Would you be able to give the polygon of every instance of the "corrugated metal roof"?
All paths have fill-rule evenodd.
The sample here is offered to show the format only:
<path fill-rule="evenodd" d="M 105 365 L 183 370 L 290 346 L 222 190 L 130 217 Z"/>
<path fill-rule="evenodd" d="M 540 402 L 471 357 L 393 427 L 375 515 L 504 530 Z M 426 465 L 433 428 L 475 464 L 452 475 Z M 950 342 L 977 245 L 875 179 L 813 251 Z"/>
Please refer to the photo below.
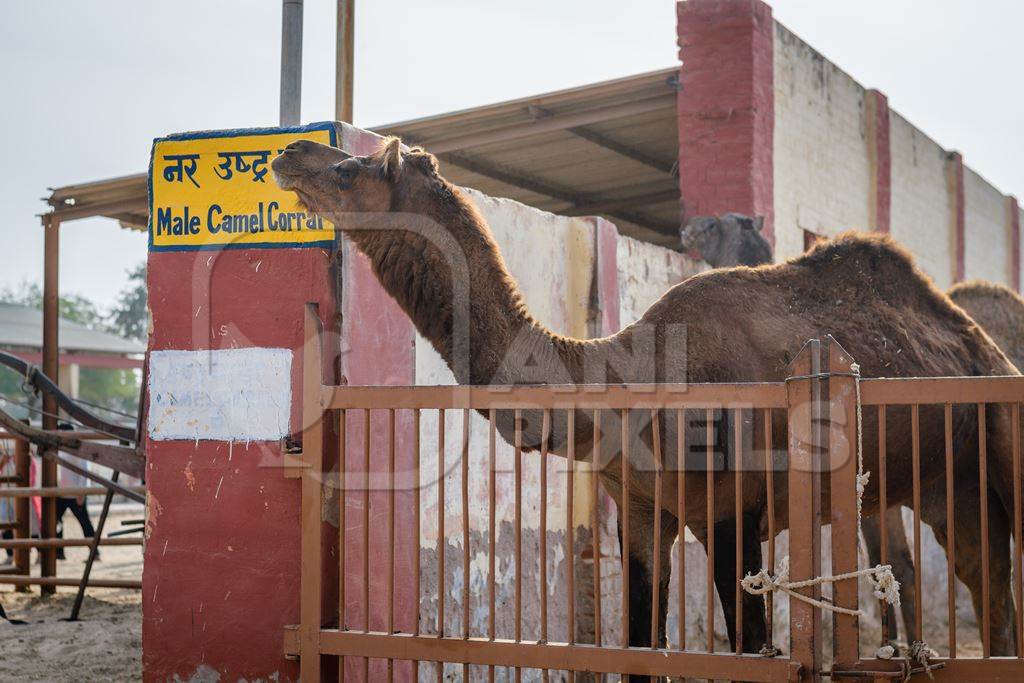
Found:
<path fill-rule="evenodd" d="M 145 353 L 145 345 L 139 342 L 125 339 L 114 334 L 90 329 L 78 323 L 62 318 L 59 322 L 58 331 L 60 350 L 70 352 L 109 353 L 123 355 Z M 40 309 L 14 304 L 0 303 L 0 347 L 23 349 L 41 349 L 42 337 L 43 315 Z"/>
<path fill-rule="evenodd" d="M 603 215 L 617 224 L 623 233 L 663 245 L 676 246 L 680 212 L 677 170 L 678 146 L 676 108 L 678 66 L 635 76 L 372 128 L 377 133 L 398 135 L 411 144 L 420 145 L 439 156 L 444 175 L 454 183 L 491 195 L 507 197 L 547 211 L 571 215 Z M 118 219 L 125 228 L 146 229 L 148 208 L 146 173 L 55 189 L 48 200 L 62 221 L 98 214 Z"/>

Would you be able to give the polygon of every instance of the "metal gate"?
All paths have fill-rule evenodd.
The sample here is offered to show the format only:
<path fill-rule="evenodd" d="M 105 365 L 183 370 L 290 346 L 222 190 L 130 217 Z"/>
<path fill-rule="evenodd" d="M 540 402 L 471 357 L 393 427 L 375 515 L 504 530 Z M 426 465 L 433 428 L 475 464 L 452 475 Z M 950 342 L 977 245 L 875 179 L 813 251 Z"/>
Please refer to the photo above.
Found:
<path fill-rule="evenodd" d="M 921 574 L 935 569 L 921 565 L 920 415 L 923 406 L 937 404 L 944 410 L 947 510 L 950 531 L 955 514 L 952 428 L 953 404 L 976 404 L 980 430 L 981 554 L 988 558 L 985 422 L 986 404 L 1009 403 L 1013 421 L 1014 536 L 1020 538 L 1020 403 L 1024 398 L 1024 378 L 889 379 L 859 380 L 852 360 L 834 340 L 810 341 L 793 362 L 787 382 L 734 384 L 471 387 L 356 387 L 323 385 L 319 318 L 307 309 L 303 358 L 302 451 L 286 464 L 286 475 L 302 479 L 300 624 L 284 629 L 285 654 L 300 658 L 302 680 L 445 677 L 464 680 L 524 675 L 574 680 L 577 675 L 630 675 L 718 680 L 781 681 L 839 678 L 897 679 L 923 667 L 900 658 L 876 660 L 873 643 L 863 643 L 857 615 L 832 613 L 831 662 L 822 662 L 826 646 L 821 609 L 794 599 L 788 605 L 789 642 L 773 636 L 769 617 L 767 639 L 776 656 L 743 653 L 743 602 L 739 568 L 735 578 L 735 651 L 715 651 L 714 534 L 704 520 L 720 518 L 735 505 L 736 544 L 737 568 L 743 567 L 743 479 L 764 487 L 767 502 L 767 568 L 776 567 L 776 488 L 788 488 L 789 578 L 793 582 L 820 577 L 822 552 L 830 553 L 833 576 L 858 569 L 858 468 L 863 436 L 859 428 L 867 410 L 879 416 L 878 476 L 882 506 L 886 505 L 885 429 L 897 427 L 885 412 L 908 409 L 913 441 L 914 558 L 917 569 L 917 622 L 922 623 Z M 543 464 L 551 451 L 599 469 L 608 448 L 619 451 L 622 547 L 649 534 L 630 520 L 631 479 L 626 466 L 646 444 L 651 452 L 654 509 L 673 510 L 682 530 L 695 503 L 684 498 L 695 477 L 704 491 L 702 529 L 708 537 L 706 642 L 686 638 L 687 609 L 681 588 L 677 604 L 667 606 L 678 624 L 672 648 L 658 642 L 659 582 L 653 581 L 650 646 L 629 646 L 630 592 L 602 596 L 600 549 L 602 531 L 596 512 L 590 515 L 596 632 L 584 643 L 574 636 L 580 583 L 574 567 L 573 475 L 565 476 L 566 526 L 563 575 L 548 577 L 547 466 L 540 467 L 539 558 L 540 608 L 532 637 L 523 637 L 523 590 L 537 590 L 524 584 L 522 540 L 522 451 L 536 446 Z M 929 661 L 936 678 L 990 680 L 1024 675 L 1024 659 L 989 657 L 989 610 L 983 614 L 983 658 L 957 657 L 954 584 L 951 580 L 949 653 Z M 509 570 L 514 589 L 511 638 L 498 633 L 496 603 L 495 528 L 502 522 L 515 529 L 515 553 Z M 460 586 L 446 584 L 445 474 L 454 476 L 462 496 L 457 525 L 461 535 L 461 570 Z M 495 519 L 496 442 L 504 435 L 513 447 L 515 510 L 511 519 Z M 435 486 L 438 551 L 422 565 L 420 493 Z M 552 582 L 567 595 L 567 637 L 558 643 L 548 638 L 548 587 Z M 470 421 L 474 410 L 487 417 L 486 471 L 469 471 Z M 484 561 L 486 620 L 475 629 L 469 612 L 471 563 Z M 463 426 L 459 470 L 445 473 L 446 413 Z M 858 609 L 858 582 L 841 580 L 824 600 L 849 611 Z M 404 447 L 413 463 L 409 496 L 396 503 L 396 458 Z M 401 564 L 413 586 L 397 586 L 415 597 L 400 609 L 414 613 L 403 629 L 396 619 L 396 567 Z M 437 576 L 436 612 L 427 623 L 421 613 L 421 575 Z M 1017 651 L 1022 652 L 1020 547 L 1013 552 Z M 332 488 L 340 492 L 337 538 L 324 534 L 325 504 Z M 739 467 L 717 459 L 713 431 L 724 425 Z M 602 610 L 618 609 L 622 631 L 616 643 L 601 634 Z M 471 558 L 470 519 L 487 514 L 487 532 Z M 470 478 L 487 479 L 487 504 L 470 509 Z M 446 625 L 444 597 L 450 593 L 463 610 L 456 629 Z M 687 444 L 685 424 L 706 423 L 706 444 Z M 661 553 L 660 515 L 654 515 L 652 555 L 657 577 Z M 396 509 L 411 507 L 415 520 L 411 530 L 395 528 Z M 371 566 L 370 528 L 384 539 L 385 554 Z M 830 548 L 821 548 L 822 505 L 832 521 Z M 436 424 L 437 444 L 419 443 L 422 426 Z M 370 499 L 371 460 L 378 464 L 380 494 Z M 382 442 L 370 447 L 371 419 L 384 425 Z M 788 437 L 781 455 L 771 448 L 782 424 Z M 420 467 L 422 453 L 437 453 L 435 472 Z M 371 629 L 370 611 L 383 605 L 384 623 Z M 411 425 L 409 444 L 395 437 L 398 424 Z M 413 547 L 410 567 L 396 557 L 396 549 Z M 352 425 L 359 425 L 363 438 L 353 454 Z M 629 586 L 630 561 L 621 566 L 622 586 Z M 799 592 L 822 601 L 820 585 Z M 676 571 L 685 576 L 685 553 L 678 552 Z M 577 443 L 587 443 L 589 453 L 575 453 Z M 766 596 L 769 616 L 777 606 Z"/>

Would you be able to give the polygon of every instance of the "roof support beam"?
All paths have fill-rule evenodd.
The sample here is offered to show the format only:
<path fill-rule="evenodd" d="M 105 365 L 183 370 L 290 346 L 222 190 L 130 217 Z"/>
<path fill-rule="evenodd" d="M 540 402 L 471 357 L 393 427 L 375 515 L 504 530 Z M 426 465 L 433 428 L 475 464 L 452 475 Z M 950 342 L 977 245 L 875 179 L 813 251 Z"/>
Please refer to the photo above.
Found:
<path fill-rule="evenodd" d="M 676 107 L 677 95 L 673 93 L 622 104 L 594 108 L 571 113 L 561 114 L 556 113 L 539 119 L 478 132 L 441 138 L 416 140 L 416 142 L 432 153 L 439 154 L 478 147 L 485 145 L 511 141 L 550 132 L 561 131 L 602 122 Z"/>
<path fill-rule="evenodd" d="M 572 205 L 566 211 L 560 212 L 566 215 L 585 215 L 598 213 L 623 220 L 665 234 L 674 234 L 679 226 L 670 222 L 656 219 L 634 211 L 609 210 L 603 211 L 593 209 L 596 205 L 599 209 L 602 200 L 598 197 L 585 193 L 575 192 L 571 189 L 514 171 L 465 157 L 459 154 L 444 153 L 439 156 L 446 162 L 476 174 L 531 192 L 567 202 Z M 577 213 L 567 213 L 585 207 L 589 207 Z"/>
<path fill-rule="evenodd" d="M 591 143 L 625 157 L 663 173 L 670 175 L 674 175 L 675 164 L 664 162 L 610 138 L 587 127 L 579 126 L 568 129 L 569 132 Z"/>
<path fill-rule="evenodd" d="M 629 209 L 634 207 L 660 203 L 679 199 L 679 191 L 670 189 L 624 197 L 621 198 L 578 204 L 557 212 L 564 215 L 571 216 L 602 214 L 623 209 Z"/>

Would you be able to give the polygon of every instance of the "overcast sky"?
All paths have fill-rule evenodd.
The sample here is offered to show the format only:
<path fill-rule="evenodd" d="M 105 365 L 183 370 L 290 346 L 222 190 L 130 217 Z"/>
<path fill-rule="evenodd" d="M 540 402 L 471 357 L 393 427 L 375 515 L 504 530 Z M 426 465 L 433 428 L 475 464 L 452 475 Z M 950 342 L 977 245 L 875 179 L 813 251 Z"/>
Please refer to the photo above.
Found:
<path fill-rule="evenodd" d="M 42 235 L 36 215 L 45 208 L 40 200 L 50 187 L 145 171 L 152 138 L 173 132 L 277 124 L 281 5 L 278 0 L 72 1 L 4 2 L 4 21 L 0 23 L 0 114 L 6 151 L 0 187 L 1 288 L 42 277 Z M 668 67 L 677 63 L 674 0 L 520 0 L 514 3 L 485 0 L 356 0 L 355 123 L 370 126 Z M 1004 192 L 1024 197 L 1024 63 L 1019 40 L 1024 4 L 1010 0 L 858 0 L 773 0 L 774 16 L 863 84 L 886 91 L 891 105 L 945 147 L 962 150 L 967 162 Z M 125 283 L 125 269 L 146 258 L 145 236 L 121 230 L 112 220 L 92 219 L 65 224 L 61 257 L 62 292 L 77 291 L 107 306 Z M 306 0 L 302 118 L 306 122 L 333 119 L 334 0 Z"/>

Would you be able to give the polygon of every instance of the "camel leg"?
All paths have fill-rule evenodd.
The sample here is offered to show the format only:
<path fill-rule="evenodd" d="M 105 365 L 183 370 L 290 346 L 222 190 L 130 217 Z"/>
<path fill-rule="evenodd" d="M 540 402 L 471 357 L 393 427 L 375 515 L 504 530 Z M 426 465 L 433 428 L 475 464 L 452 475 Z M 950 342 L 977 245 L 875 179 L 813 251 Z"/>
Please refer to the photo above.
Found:
<path fill-rule="evenodd" d="M 660 558 L 659 577 L 654 578 L 654 525 L 653 510 L 634 505 L 630 509 L 630 541 L 628 550 L 623 548 L 624 553 L 628 551 L 629 571 L 629 586 L 622 589 L 628 590 L 629 622 L 628 644 L 632 647 L 652 647 L 652 618 L 656 620 L 656 646 L 664 647 L 666 643 L 666 624 L 672 545 L 678 530 L 677 519 L 666 513 L 662 513 L 660 541 Z M 657 614 L 653 611 L 653 590 L 655 579 L 659 583 Z M 624 679 L 634 683 L 652 680 L 648 676 L 630 675 Z M 620 518 L 618 530 L 621 549 L 623 536 Z"/>
<path fill-rule="evenodd" d="M 722 606 L 731 645 L 735 650 L 738 636 L 736 629 L 736 525 L 735 520 L 726 520 L 715 524 L 715 557 L 714 568 L 715 584 Z M 764 601 L 762 597 L 743 592 L 743 618 L 741 640 L 742 652 L 756 652 L 767 642 L 767 627 Z M 742 575 L 758 572 L 762 567 L 761 547 L 757 516 L 745 514 L 743 524 L 743 554 Z"/>
<path fill-rule="evenodd" d="M 990 640 L 991 654 L 995 656 L 1013 655 L 1014 651 L 1014 609 L 1011 586 L 1011 561 L 1009 547 L 1011 533 L 1010 519 L 994 491 L 988 495 Z M 955 544 L 954 564 L 956 575 L 969 589 L 979 629 L 979 638 L 983 627 L 983 582 L 979 493 L 977 481 L 957 488 L 957 504 L 954 516 Z M 948 528 L 943 496 L 941 507 L 938 500 L 926 500 L 921 517 L 931 526 L 940 545 L 948 552 Z"/>
<path fill-rule="evenodd" d="M 915 581 L 913 559 L 908 543 L 900 506 L 896 506 L 886 511 L 887 541 L 888 549 L 886 562 L 892 566 L 893 574 L 901 586 L 901 608 L 905 629 L 906 640 L 909 644 L 917 639 L 914 607 L 915 603 Z M 871 566 L 881 564 L 881 525 L 878 517 L 871 517 L 862 520 L 862 530 Z M 886 603 L 883 617 L 888 625 L 887 633 L 890 641 L 897 641 L 897 625 L 895 607 Z"/>

